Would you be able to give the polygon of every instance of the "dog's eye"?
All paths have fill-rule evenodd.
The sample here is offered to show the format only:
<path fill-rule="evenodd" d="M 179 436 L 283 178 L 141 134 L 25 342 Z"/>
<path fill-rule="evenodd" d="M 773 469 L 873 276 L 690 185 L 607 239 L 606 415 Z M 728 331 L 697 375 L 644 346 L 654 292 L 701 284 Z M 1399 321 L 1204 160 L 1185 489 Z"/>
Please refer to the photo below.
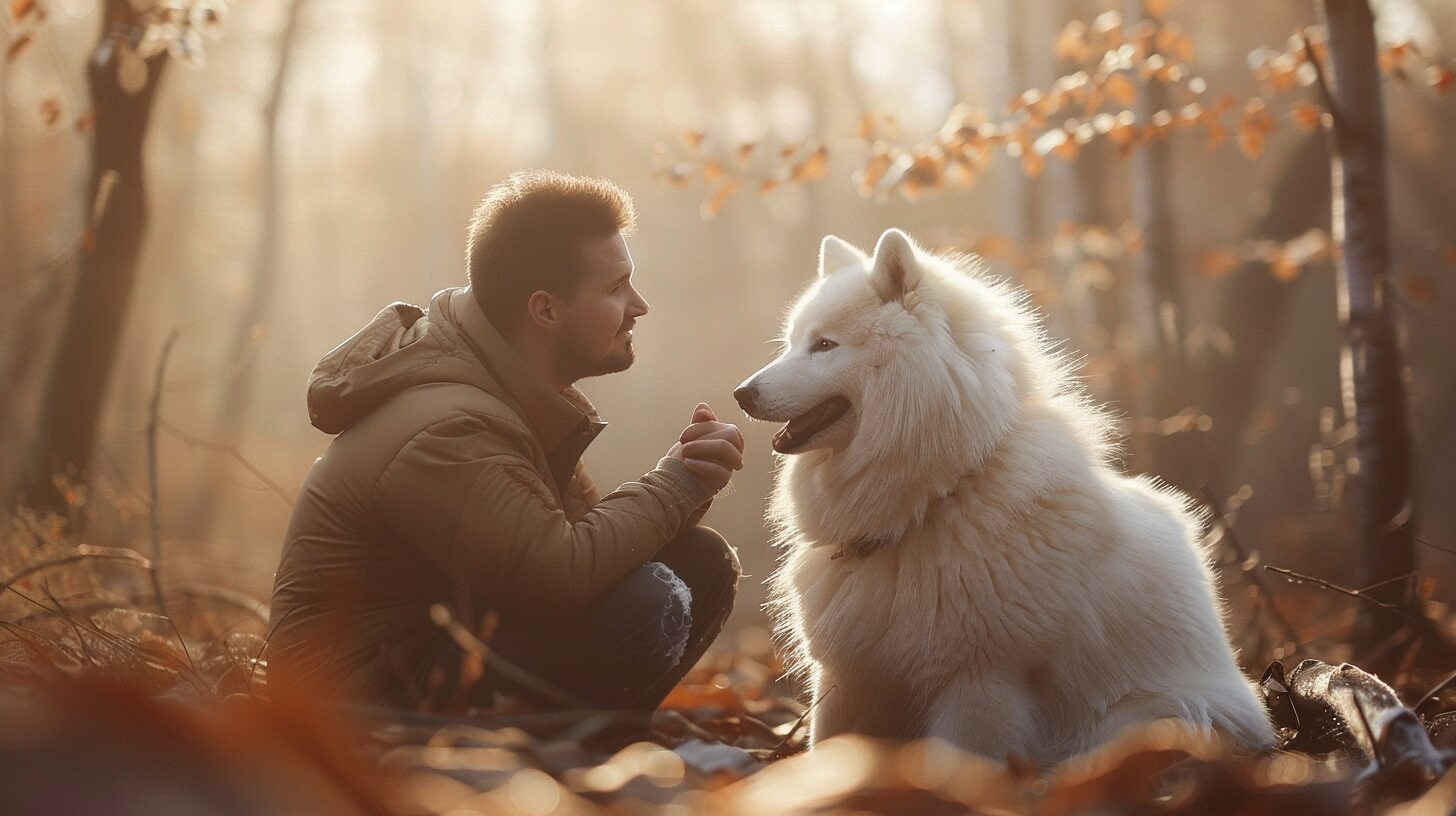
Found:
<path fill-rule="evenodd" d="M 827 351 L 837 347 L 838 344 L 826 338 L 821 338 L 811 346 L 811 353 Z"/>

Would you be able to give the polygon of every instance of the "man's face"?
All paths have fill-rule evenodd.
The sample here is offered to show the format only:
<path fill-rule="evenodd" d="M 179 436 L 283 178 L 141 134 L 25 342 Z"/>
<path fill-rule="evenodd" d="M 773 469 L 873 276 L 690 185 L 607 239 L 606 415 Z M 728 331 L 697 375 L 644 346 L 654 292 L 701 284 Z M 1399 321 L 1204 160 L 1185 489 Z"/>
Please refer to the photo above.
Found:
<path fill-rule="evenodd" d="M 626 370 L 634 360 L 631 331 L 636 319 L 648 313 L 648 304 L 635 289 L 631 281 L 634 265 L 623 236 L 619 232 L 606 237 L 583 241 L 580 247 L 581 277 L 575 292 L 561 300 L 562 316 L 555 354 L 557 367 L 569 382 L 583 378 Z"/>

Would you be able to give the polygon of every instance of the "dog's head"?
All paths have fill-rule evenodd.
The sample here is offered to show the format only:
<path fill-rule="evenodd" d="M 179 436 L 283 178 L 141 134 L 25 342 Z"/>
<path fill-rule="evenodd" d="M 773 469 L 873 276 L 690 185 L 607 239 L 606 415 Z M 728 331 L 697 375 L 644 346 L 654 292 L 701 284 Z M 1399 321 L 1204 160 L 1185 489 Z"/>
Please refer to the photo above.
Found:
<path fill-rule="evenodd" d="M 914 459 L 923 457 L 961 469 L 977 465 L 1014 420 L 1031 381 L 1023 348 L 1037 345 L 1025 309 L 1013 293 L 974 274 L 974 259 L 933 255 L 918 248 L 906 234 L 893 228 L 882 234 L 871 257 L 831 234 L 822 240 L 818 277 L 792 308 L 781 337 L 782 351 L 776 359 L 745 380 L 734 393 L 741 406 L 752 418 L 786 423 L 773 439 L 774 450 L 785 455 L 820 450 L 844 452 L 863 465 L 891 456 Z"/>

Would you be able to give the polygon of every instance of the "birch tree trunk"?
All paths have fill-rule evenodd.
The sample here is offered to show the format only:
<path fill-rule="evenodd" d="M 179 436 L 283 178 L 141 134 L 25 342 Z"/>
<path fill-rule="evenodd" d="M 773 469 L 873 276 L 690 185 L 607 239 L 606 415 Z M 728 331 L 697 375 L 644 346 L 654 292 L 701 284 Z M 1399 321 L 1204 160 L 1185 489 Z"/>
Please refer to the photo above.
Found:
<path fill-rule="evenodd" d="M 1351 475 L 1354 527 L 1363 556 L 1364 582 L 1368 585 L 1413 572 L 1416 564 L 1411 519 L 1411 449 L 1400 355 L 1394 321 L 1389 309 L 1390 233 L 1386 167 L 1386 143 L 1373 15 L 1368 0 L 1323 0 L 1321 5 L 1328 32 L 1329 89 L 1334 124 L 1333 195 L 1333 235 L 1339 250 L 1337 259 L 1338 313 L 1346 344 L 1341 356 L 1341 379 L 1344 414 L 1356 424 L 1355 471 Z M 1366 604 L 1361 639 L 1367 646 L 1380 639 L 1392 625 L 1389 616 L 1376 618 Z M 1396 582 L 1369 594 L 1388 603 L 1407 605 L 1413 603 L 1412 582 Z"/>

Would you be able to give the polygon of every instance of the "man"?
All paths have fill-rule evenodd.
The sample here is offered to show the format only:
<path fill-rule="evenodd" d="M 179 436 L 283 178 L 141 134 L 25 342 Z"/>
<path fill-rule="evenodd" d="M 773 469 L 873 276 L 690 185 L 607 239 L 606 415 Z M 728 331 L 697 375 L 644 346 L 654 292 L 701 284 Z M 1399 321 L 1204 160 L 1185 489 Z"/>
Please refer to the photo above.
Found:
<path fill-rule="evenodd" d="M 267 652 L 271 683 L 293 683 L 367 702 L 412 707 L 456 708 L 489 703 L 501 689 L 544 706 L 578 706 L 651 711 L 707 648 L 731 611 L 739 568 L 733 549 L 715 532 L 697 525 L 712 498 L 742 466 L 743 435 L 699 403 L 689 425 L 653 470 L 602 498 L 579 461 L 586 447 L 605 425 L 574 384 L 578 379 L 625 370 L 633 361 L 632 326 L 649 308 L 632 283 L 633 262 L 624 239 L 634 226 L 635 212 L 628 194 L 609 182 L 548 172 L 520 173 L 493 188 L 475 212 L 467 249 L 470 286 L 440 291 L 425 310 L 395 302 L 320 362 L 309 379 L 308 404 L 313 425 L 337 436 L 308 473 L 292 517 L 275 582 Z M 480 639 L 491 655 L 481 676 Z"/>

